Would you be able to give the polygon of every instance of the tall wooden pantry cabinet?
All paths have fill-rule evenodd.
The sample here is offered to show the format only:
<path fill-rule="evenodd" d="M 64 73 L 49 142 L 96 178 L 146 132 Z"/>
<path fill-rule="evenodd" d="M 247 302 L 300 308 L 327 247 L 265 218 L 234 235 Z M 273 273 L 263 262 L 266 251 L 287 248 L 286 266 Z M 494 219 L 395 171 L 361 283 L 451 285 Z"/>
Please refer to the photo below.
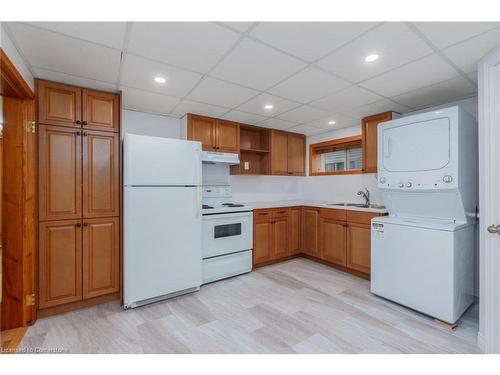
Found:
<path fill-rule="evenodd" d="M 121 213 L 120 180 L 121 161 L 120 142 L 120 95 L 46 81 L 38 80 L 36 84 L 38 136 L 39 251 L 38 262 L 38 317 L 120 298 L 121 271 L 120 218 Z"/>

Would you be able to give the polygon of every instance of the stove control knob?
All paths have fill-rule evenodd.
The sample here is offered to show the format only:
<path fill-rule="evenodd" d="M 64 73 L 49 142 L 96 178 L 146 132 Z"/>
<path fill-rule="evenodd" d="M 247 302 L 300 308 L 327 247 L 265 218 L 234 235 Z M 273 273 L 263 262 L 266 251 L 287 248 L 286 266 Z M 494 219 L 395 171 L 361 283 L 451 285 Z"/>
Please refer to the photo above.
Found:
<path fill-rule="evenodd" d="M 403 188 L 404 186 L 404 185 L 401 181 L 398 185 L 399 188 Z"/>
<path fill-rule="evenodd" d="M 382 177 L 379 179 L 380 183 L 384 184 L 386 182 L 386 178 L 384 177 Z"/>
<path fill-rule="evenodd" d="M 447 183 L 451 183 L 453 181 L 453 177 L 450 175 L 445 175 L 443 178 L 443 182 Z"/>
<path fill-rule="evenodd" d="M 408 188 L 412 187 L 412 183 L 411 182 L 407 182 L 406 185 L 407 189 Z"/>

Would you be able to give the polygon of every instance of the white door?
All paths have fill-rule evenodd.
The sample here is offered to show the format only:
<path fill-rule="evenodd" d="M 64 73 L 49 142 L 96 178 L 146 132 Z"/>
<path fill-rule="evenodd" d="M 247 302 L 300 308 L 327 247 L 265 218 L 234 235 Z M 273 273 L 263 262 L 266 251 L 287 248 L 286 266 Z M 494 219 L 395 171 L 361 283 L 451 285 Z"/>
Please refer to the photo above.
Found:
<path fill-rule="evenodd" d="M 124 185 L 128 186 L 133 185 L 139 186 L 156 185 L 170 186 L 179 185 L 201 185 L 201 143 L 192 141 L 137 135 L 127 133 L 124 138 Z"/>
<path fill-rule="evenodd" d="M 478 65 L 479 79 L 479 158 L 480 244 L 480 325 L 479 342 L 484 348 L 486 353 L 500 353 L 500 150 L 498 146 L 500 142 L 500 47 L 482 59 Z"/>

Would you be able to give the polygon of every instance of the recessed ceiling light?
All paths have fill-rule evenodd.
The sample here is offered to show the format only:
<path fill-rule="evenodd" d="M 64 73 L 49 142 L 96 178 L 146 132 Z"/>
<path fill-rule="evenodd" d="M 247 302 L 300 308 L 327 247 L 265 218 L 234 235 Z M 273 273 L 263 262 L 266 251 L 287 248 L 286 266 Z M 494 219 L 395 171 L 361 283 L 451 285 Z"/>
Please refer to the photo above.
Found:
<path fill-rule="evenodd" d="M 273 105 L 272 104 L 268 104 L 263 107 L 267 110 L 269 110 L 273 109 Z"/>
<path fill-rule="evenodd" d="M 334 121 L 329 121 L 328 124 L 330 125 L 334 125 L 337 123 Z"/>
<path fill-rule="evenodd" d="M 155 82 L 160 83 L 162 84 L 166 82 L 166 79 L 164 77 L 158 76 L 154 78 Z"/>
<path fill-rule="evenodd" d="M 364 60 L 369 63 L 372 62 L 376 61 L 379 57 L 379 55 L 377 54 L 369 54 L 371 55 L 366 56 Z"/>

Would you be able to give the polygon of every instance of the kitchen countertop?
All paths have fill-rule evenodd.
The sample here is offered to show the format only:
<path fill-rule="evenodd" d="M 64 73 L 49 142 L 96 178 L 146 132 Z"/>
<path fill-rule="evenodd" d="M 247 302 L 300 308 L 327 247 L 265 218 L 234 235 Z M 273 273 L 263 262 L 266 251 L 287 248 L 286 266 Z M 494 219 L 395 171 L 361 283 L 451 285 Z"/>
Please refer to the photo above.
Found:
<path fill-rule="evenodd" d="M 371 208 L 351 206 L 335 206 L 330 203 L 337 203 L 334 201 L 319 201 L 297 200 L 285 200 L 281 201 L 267 201 L 245 202 L 237 202 L 242 203 L 255 209 L 259 209 L 278 208 L 282 207 L 303 206 L 334 209 L 370 212 L 385 214 L 388 211 L 384 208 Z"/>

